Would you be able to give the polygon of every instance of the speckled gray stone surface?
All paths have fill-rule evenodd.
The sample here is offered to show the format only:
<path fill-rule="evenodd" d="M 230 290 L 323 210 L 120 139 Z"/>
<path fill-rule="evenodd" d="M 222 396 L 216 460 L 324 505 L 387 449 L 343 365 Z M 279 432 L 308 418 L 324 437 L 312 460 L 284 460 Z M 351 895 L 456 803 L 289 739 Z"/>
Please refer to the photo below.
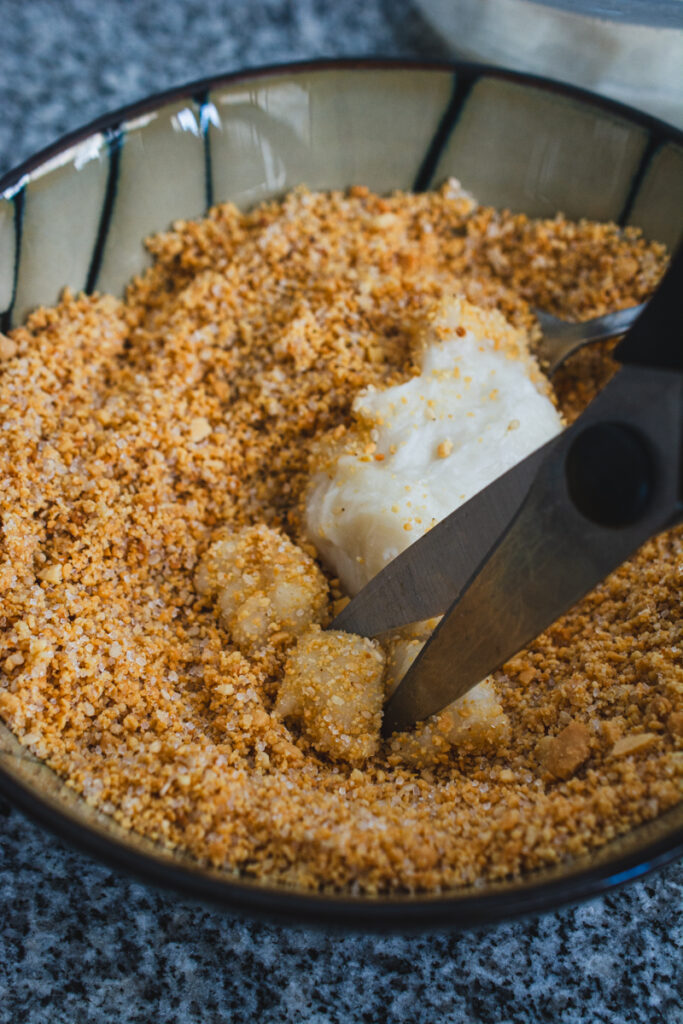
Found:
<path fill-rule="evenodd" d="M 177 1024 L 257 1021 L 261 1024 L 383 1024 L 461 1024 L 682 1024 L 683 993 L 681 976 L 683 865 L 678 864 L 592 903 L 477 932 L 415 936 L 364 936 L 249 922 L 147 888 L 70 849 L 0 801 L 0 1024 Z M 58 137 L 106 111 L 172 85 L 245 66 L 322 56 L 361 54 L 443 56 L 444 49 L 410 4 L 381 0 L 257 0 L 198 2 L 194 0 L 0 0 L 0 174 Z"/>

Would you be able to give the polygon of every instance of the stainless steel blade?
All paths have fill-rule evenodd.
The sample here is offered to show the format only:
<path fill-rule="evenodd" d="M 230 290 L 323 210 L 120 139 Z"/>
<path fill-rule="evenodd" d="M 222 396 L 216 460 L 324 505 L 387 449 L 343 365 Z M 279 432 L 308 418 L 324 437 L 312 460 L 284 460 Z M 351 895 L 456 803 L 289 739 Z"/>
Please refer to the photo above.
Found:
<path fill-rule="evenodd" d="M 483 558 L 507 527 L 519 509 L 540 466 L 557 439 L 553 439 L 498 478 L 434 527 L 393 560 L 365 586 L 337 616 L 329 627 L 371 637 L 390 629 L 442 614 L 451 605 Z"/>
<path fill-rule="evenodd" d="M 385 706 L 384 733 L 404 729 L 450 704 L 520 650 L 651 537 L 682 516 L 679 469 L 683 462 L 681 419 L 683 404 L 683 378 L 675 372 L 624 367 L 569 430 L 560 437 L 542 465 L 517 516 L 453 606 Z M 570 496 L 564 460 L 577 438 L 591 426 L 602 423 L 617 424 L 620 429 L 638 431 L 646 446 L 654 470 L 648 502 L 636 521 L 611 527 L 585 517 Z"/>

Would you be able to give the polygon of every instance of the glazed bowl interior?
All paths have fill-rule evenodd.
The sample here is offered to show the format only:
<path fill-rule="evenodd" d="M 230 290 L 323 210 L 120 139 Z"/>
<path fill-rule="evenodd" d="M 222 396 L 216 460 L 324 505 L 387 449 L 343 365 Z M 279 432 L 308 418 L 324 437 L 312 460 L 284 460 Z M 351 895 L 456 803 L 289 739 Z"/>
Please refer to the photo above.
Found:
<path fill-rule="evenodd" d="M 683 227 L 683 138 L 675 130 L 626 108 L 550 82 L 479 67 L 366 62 L 303 65 L 261 70 L 195 84 L 148 100 L 104 118 L 36 156 L 0 181 L 0 329 L 16 327 L 36 305 L 55 303 L 62 289 L 122 293 L 126 282 L 147 265 L 142 239 L 178 219 L 198 218 L 214 203 L 230 200 L 243 209 L 300 185 L 326 189 L 362 184 L 382 194 L 395 189 L 426 189 L 453 175 L 483 203 L 540 216 L 564 215 L 638 226 L 646 237 L 674 247 Z M 167 850 L 122 828 L 94 809 L 33 756 L 0 724 L 0 785 L 9 798 L 54 830 L 110 862 L 194 896 L 246 912 L 376 927 L 484 923 L 590 896 L 667 861 L 683 852 L 683 805 L 591 855 L 523 879 L 437 894 L 363 898 L 311 894 L 280 889 L 202 867 L 180 852 Z"/>

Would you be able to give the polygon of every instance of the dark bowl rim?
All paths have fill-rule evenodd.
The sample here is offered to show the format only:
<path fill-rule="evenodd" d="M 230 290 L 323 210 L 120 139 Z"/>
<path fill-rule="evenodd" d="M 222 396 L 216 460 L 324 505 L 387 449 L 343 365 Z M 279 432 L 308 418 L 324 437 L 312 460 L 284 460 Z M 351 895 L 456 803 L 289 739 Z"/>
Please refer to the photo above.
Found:
<path fill-rule="evenodd" d="M 18 780 L 0 765 L 0 792 L 28 816 L 74 846 L 117 870 L 123 869 L 154 887 L 172 890 L 201 903 L 221 907 L 245 916 L 266 918 L 297 925 L 307 924 L 374 931 L 401 931 L 480 927 L 552 910 L 597 896 L 683 856 L 683 828 L 677 829 L 615 859 L 568 876 L 537 883 L 532 873 L 512 889 L 479 894 L 474 888 L 458 895 L 420 893 L 372 898 L 297 891 L 261 884 L 245 878 L 238 882 L 202 874 L 151 857 L 91 827 L 82 825 Z M 627 105 L 551 79 L 494 66 L 460 61 L 370 57 L 345 57 L 263 65 L 199 79 L 154 94 L 103 115 L 43 148 L 0 178 L 0 199 L 39 167 L 95 133 L 105 131 L 177 101 L 233 84 L 254 79 L 329 71 L 384 70 L 430 71 L 454 74 L 473 81 L 480 77 L 498 78 L 554 92 L 603 109 L 647 129 L 656 142 L 673 141 L 683 145 L 683 131 Z"/>

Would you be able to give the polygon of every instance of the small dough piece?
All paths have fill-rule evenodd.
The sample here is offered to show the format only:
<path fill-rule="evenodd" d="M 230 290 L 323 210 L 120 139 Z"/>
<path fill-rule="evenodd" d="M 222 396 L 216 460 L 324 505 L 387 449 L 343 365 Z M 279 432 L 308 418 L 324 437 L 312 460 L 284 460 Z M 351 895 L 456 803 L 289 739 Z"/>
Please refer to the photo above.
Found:
<path fill-rule="evenodd" d="M 409 732 L 398 734 L 392 739 L 392 750 L 404 757 L 407 762 L 419 766 L 442 761 L 451 745 L 469 753 L 498 748 L 507 738 L 510 730 L 509 720 L 500 703 L 493 680 L 486 678 L 461 697 Z M 427 639 L 406 635 L 409 630 L 402 630 L 389 642 L 386 679 L 387 697 L 392 693 L 425 644 Z M 435 620 L 429 620 L 430 626 Z"/>
<path fill-rule="evenodd" d="M 460 698 L 449 705 L 436 716 L 439 730 L 451 744 L 459 748 L 476 751 L 498 747 L 509 735 L 509 720 L 502 708 L 493 681 L 487 677 Z"/>
<path fill-rule="evenodd" d="M 383 698 L 384 653 L 376 642 L 359 636 L 338 631 L 324 631 L 314 624 L 299 640 L 288 659 L 275 710 L 282 717 L 299 721 L 314 748 L 336 759 L 359 765 L 378 750 L 379 745 Z"/>
<path fill-rule="evenodd" d="M 425 639 L 418 636 L 406 636 L 406 629 L 401 629 L 397 634 L 385 643 L 385 648 L 387 655 L 387 663 L 385 679 L 385 686 L 386 700 L 392 695 L 403 678 L 426 643 Z"/>
<path fill-rule="evenodd" d="M 217 597 L 221 616 L 235 643 L 247 654 L 262 646 L 274 633 L 283 632 L 293 639 L 323 615 L 327 601 L 327 585 L 324 577 L 312 558 L 283 534 L 264 525 L 256 525 L 225 536 L 211 546 L 200 564 L 196 576 L 196 587 L 199 593 L 208 597 Z"/>

